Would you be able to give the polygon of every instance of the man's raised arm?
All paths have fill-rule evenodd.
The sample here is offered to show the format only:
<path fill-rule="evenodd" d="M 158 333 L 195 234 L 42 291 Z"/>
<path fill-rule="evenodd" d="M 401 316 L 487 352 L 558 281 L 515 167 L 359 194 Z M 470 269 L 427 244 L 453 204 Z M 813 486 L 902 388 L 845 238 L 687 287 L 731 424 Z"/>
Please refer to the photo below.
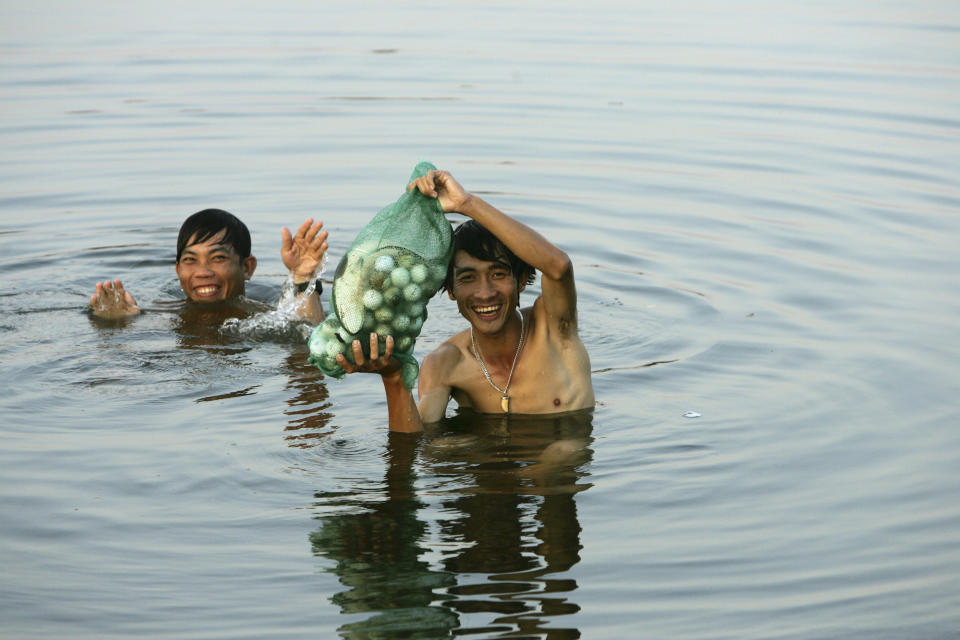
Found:
<path fill-rule="evenodd" d="M 567 254 L 529 226 L 507 215 L 478 196 L 465 191 L 448 171 L 431 171 L 424 176 L 411 183 L 409 189 L 416 187 L 425 195 L 437 197 L 444 211 L 461 213 L 473 219 L 495 236 L 519 258 L 541 272 L 542 300 L 550 320 L 565 332 L 576 327 L 576 294 L 572 262 Z"/>
<path fill-rule="evenodd" d="M 304 319 L 314 325 L 320 324 L 325 319 L 325 313 L 320 302 L 319 295 L 314 295 L 314 289 L 307 287 L 313 282 L 328 247 L 328 232 L 322 229 L 323 224 L 320 220 L 315 223 L 312 218 L 306 220 L 294 235 L 286 226 L 281 229 L 282 238 L 281 255 L 284 264 L 290 272 L 294 285 L 298 287 L 298 300 L 297 312 Z M 303 295 L 306 291 L 310 291 L 310 295 Z"/>

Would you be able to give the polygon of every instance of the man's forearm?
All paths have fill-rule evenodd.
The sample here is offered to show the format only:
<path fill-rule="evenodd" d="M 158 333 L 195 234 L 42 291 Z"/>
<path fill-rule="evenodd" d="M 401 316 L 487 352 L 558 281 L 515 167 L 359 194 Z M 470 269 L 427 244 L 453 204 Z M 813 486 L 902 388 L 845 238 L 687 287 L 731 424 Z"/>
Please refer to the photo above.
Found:
<path fill-rule="evenodd" d="M 314 291 L 309 291 L 297 295 L 297 303 L 295 309 L 298 316 L 313 326 L 319 325 L 325 318 L 325 313 L 322 306 L 319 295 Z"/>
<path fill-rule="evenodd" d="M 418 432 L 423 430 L 423 426 L 417 406 L 412 393 L 406 386 L 401 375 L 397 373 L 382 376 L 388 407 L 388 422 L 390 431 L 407 432 Z"/>
<path fill-rule="evenodd" d="M 521 259 L 549 278 L 556 280 L 563 278 L 571 269 L 571 262 L 567 254 L 529 226 L 507 215 L 478 196 L 471 194 L 460 212 L 475 220 L 500 240 Z"/>

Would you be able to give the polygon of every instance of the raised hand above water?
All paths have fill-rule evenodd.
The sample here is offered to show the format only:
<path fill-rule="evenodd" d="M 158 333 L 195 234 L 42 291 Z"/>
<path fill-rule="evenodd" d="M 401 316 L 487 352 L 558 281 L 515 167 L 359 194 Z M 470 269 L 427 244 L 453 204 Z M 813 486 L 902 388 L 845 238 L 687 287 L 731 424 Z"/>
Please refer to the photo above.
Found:
<path fill-rule="evenodd" d="M 96 291 L 91 297 L 89 305 L 91 311 L 95 316 L 107 319 L 115 319 L 138 315 L 140 310 L 133 297 L 124 287 L 121 281 L 117 279 L 112 281 L 109 280 L 96 284 Z"/>

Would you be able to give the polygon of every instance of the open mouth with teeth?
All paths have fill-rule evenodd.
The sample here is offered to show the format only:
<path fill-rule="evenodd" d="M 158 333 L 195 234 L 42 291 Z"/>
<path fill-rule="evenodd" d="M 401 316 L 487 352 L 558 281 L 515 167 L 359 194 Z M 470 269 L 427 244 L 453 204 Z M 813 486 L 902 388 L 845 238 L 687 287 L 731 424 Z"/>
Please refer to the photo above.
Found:
<path fill-rule="evenodd" d="M 204 285 L 193 288 L 193 291 L 196 298 L 208 298 L 216 296 L 220 289 L 220 287 L 215 285 Z"/>
<path fill-rule="evenodd" d="M 476 306 L 472 307 L 473 312 L 482 320 L 494 320 L 498 316 L 503 305 L 501 303 L 496 305 L 492 305 Z"/>

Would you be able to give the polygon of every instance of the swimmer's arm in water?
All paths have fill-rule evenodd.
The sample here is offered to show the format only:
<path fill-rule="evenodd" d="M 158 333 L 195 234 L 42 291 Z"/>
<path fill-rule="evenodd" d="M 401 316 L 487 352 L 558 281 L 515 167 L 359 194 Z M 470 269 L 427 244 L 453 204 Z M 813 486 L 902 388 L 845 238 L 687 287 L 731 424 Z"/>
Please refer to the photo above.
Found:
<path fill-rule="evenodd" d="M 356 364 L 352 364 L 341 354 L 337 355 L 337 362 L 347 373 L 364 372 L 379 373 L 382 379 L 387 400 L 389 430 L 400 432 L 421 432 L 426 424 L 440 421 L 443 417 L 450 397 L 450 388 L 442 384 L 442 374 L 438 365 L 443 358 L 432 353 L 425 358 L 420 370 L 419 383 L 419 404 L 414 400 L 411 390 L 404 384 L 401 365 L 392 355 L 394 346 L 393 337 L 388 335 L 384 354 L 377 358 L 365 359 L 359 339 L 354 341 L 352 347 Z M 379 339 L 376 333 L 372 333 L 370 339 L 370 354 L 379 353 Z"/>
<path fill-rule="evenodd" d="M 282 238 L 281 255 L 284 264 L 288 269 L 296 285 L 310 282 L 316 278 L 324 256 L 328 248 L 328 232 L 322 229 L 323 223 L 310 218 L 305 221 L 293 235 L 287 227 L 283 227 L 281 231 Z M 296 309 L 300 317 L 314 325 L 320 324 L 326 318 L 319 297 L 309 288 L 310 294 L 303 293 L 299 294 L 299 303 Z"/>
<path fill-rule="evenodd" d="M 118 319 L 138 315 L 140 310 L 133 297 L 123 286 L 122 282 L 118 279 L 111 281 L 107 280 L 96 284 L 96 290 L 90 299 L 89 307 L 92 314 L 98 317 L 108 319 Z"/>

